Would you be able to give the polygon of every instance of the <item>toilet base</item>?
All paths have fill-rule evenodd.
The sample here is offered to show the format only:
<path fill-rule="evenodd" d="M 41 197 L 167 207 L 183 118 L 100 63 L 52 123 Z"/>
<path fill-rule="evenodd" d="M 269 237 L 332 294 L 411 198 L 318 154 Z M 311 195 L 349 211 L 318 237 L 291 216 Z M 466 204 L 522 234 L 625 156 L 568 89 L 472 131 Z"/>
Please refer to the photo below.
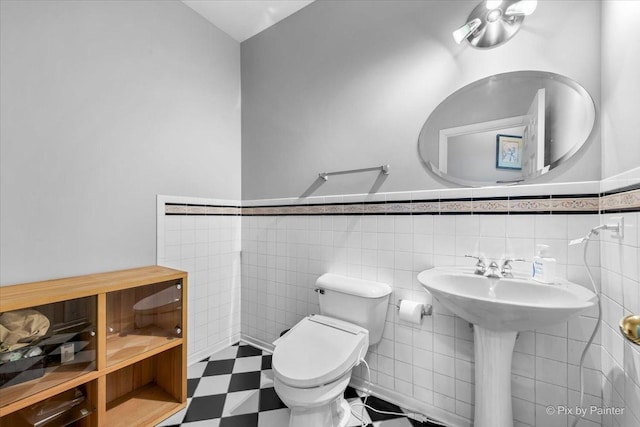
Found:
<path fill-rule="evenodd" d="M 331 403 L 311 408 L 291 408 L 289 427 L 346 427 L 351 417 L 350 406 L 346 400 L 342 396 Z"/>
<path fill-rule="evenodd" d="M 347 402 L 342 395 L 336 403 L 336 418 L 333 419 L 336 423 L 336 426 L 341 427 L 345 427 L 348 423 L 351 417 L 351 408 L 348 402 Z"/>
<path fill-rule="evenodd" d="M 289 427 L 346 427 L 351 416 L 350 407 L 344 398 L 344 392 L 351 378 L 351 370 L 349 372 L 334 382 L 318 387 L 303 389 L 291 387 L 281 382 L 276 374 L 274 378 L 274 389 L 282 401 L 290 410 L 290 418 Z"/>

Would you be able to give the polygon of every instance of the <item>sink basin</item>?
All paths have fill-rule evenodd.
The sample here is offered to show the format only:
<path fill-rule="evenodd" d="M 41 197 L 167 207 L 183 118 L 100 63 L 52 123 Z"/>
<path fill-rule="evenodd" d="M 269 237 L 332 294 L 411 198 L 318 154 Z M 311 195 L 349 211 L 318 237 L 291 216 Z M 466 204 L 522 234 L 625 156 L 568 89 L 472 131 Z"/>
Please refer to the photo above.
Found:
<path fill-rule="evenodd" d="M 596 302 L 594 293 L 577 284 L 562 280 L 557 284 L 543 284 L 526 277 L 502 278 L 489 278 L 474 274 L 470 271 L 452 268 L 435 268 L 421 272 L 418 276 L 419 282 L 444 306 L 460 317 L 478 326 L 497 331 L 516 331 L 533 330 L 565 321 L 580 312 L 593 306 Z"/>
<path fill-rule="evenodd" d="M 582 286 L 563 280 L 556 284 L 543 284 L 526 277 L 502 278 L 490 278 L 474 274 L 470 269 L 465 270 L 453 268 L 435 268 L 421 272 L 418 276 L 419 282 L 437 301 L 460 317 L 474 324 L 475 394 L 474 427 L 513 427 L 511 384 L 511 362 L 517 331 L 532 330 L 564 321 L 596 304 L 596 295 Z"/>

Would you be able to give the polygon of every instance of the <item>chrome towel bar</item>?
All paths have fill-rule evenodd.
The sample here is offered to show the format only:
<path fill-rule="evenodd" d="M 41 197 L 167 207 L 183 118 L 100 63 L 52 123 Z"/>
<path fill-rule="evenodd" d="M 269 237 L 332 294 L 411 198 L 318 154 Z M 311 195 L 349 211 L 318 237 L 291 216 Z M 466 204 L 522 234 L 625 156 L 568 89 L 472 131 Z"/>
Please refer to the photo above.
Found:
<path fill-rule="evenodd" d="M 317 175 L 325 181 L 327 181 L 330 175 L 336 175 L 354 173 L 372 171 L 378 170 L 382 172 L 382 174 L 387 175 L 389 174 L 390 165 L 386 164 L 388 165 L 384 165 L 376 167 L 356 169 L 340 171 L 330 172 L 322 172 Z"/>

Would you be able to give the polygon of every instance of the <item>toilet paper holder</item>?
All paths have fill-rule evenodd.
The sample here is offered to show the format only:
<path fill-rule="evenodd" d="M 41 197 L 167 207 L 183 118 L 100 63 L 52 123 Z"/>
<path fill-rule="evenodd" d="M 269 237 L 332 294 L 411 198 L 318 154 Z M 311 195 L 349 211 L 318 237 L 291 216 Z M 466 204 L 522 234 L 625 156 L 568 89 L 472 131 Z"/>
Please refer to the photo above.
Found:
<path fill-rule="evenodd" d="M 432 315 L 432 313 L 433 309 L 431 304 L 422 304 L 421 318 Z M 395 306 L 398 312 L 400 310 L 400 306 L 402 301 L 400 298 Z"/>

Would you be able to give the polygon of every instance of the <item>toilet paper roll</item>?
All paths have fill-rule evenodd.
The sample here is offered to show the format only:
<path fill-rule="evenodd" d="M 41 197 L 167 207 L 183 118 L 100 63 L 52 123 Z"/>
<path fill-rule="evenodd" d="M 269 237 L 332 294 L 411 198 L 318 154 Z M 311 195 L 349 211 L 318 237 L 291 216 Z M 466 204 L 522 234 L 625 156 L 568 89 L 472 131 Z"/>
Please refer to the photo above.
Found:
<path fill-rule="evenodd" d="M 400 320 L 416 324 L 420 324 L 421 322 L 423 308 L 423 304 L 419 302 L 407 300 L 402 300 L 400 304 L 399 312 L 399 316 Z"/>

